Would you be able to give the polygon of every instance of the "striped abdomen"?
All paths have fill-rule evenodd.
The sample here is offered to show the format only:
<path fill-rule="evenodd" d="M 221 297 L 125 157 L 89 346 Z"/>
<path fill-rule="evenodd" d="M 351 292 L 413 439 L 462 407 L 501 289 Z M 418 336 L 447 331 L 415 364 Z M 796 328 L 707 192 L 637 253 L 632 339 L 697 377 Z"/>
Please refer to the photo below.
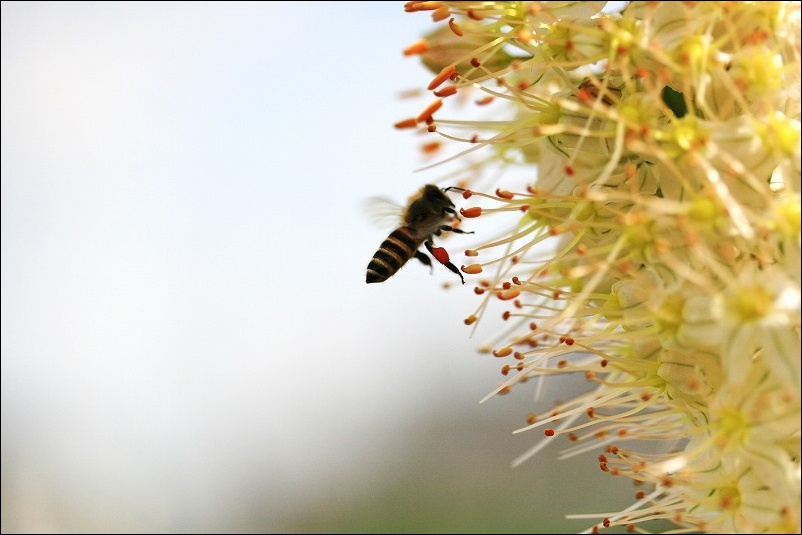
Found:
<path fill-rule="evenodd" d="M 366 283 L 373 283 L 383 282 L 393 275 L 409 260 L 413 257 L 423 241 L 417 238 L 412 228 L 408 227 L 400 227 L 391 233 L 374 255 L 367 268 Z"/>

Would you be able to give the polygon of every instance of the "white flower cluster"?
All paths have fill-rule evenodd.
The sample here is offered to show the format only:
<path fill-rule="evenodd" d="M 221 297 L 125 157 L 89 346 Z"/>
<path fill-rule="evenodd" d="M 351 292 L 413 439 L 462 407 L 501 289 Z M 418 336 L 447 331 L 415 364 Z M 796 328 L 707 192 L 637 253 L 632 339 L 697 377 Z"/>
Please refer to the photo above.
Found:
<path fill-rule="evenodd" d="M 462 210 L 462 216 L 508 220 L 506 234 L 465 252 L 473 261 L 462 270 L 478 276 L 475 291 L 483 300 L 465 323 L 474 324 L 500 299 L 510 327 L 489 352 L 507 360 L 498 394 L 532 378 L 571 373 L 582 373 L 593 387 L 588 392 L 528 420 L 528 428 L 544 427 L 546 436 L 564 436 L 574 443 L 566 455 L 603 447 L 599 467 L 611 473 L 628 476 L 646 488 L 630 509 L 598 521 L 593 530 L 619 525 L 646 530 L 651 520 L 666 519 L 686 529 L 711 532 L 800 533 L 800 74 L 800 6 L 799 2 L 631 2 L 619 12 L 605 12 L 602 2 L 408 2 L 407 12 L 428 11 L 440 27 L 407 49 L 437 75 L 428 86 L 438 98 L 418 116 L 396 124 L 471 144 L 468 151 L 490 155 L 466 167 L 459 183 L 476 205 Z M 446 104 L 472 98 L 490 118 L 441 119 Z M 530 179 L 512 175 L 531 167 Z M 649 440 L 648 454 L 638 449 Z"/>

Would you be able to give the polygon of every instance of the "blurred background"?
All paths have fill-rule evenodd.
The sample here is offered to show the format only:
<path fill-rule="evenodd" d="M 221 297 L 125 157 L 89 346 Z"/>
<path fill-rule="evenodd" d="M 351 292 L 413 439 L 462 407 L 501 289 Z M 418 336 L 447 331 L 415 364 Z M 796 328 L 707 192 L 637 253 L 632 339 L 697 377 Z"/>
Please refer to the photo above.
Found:
<path fill-rule="evenodd" d="M 633 488 L 600 473 L 594 454 L 557 462 L 558 443 L 515 469 L 510 463 L 542 438 L 540 431 L 512 435 L 530 413 L 554 401 L 533 404 L 533 389 L 518 387 L 510 395 L 478 402 L 498 385 L 500 362 L 476 351 L 482 336 L 472 337 L 461 321 L 479 304 L 468 283 L 461 288 L 452 272 L 410 264 L 384 284 L 365 285 L 365 265 L 390 230 L 372 227 L 362 210 L 364 198 L 382 194 L 402 202 L 421 185 L 440 176 L 436 171 L 415 172 L 429 162 L 420 155 L 425 138 L 391 127 L 398 120 L 418 114 L 428 102 L 400 99 L 402 92 L 424 86 L 432 76 L 401 51 L 432 28 L 429 14 L 404 14 L 402 2 L 49 3 L 3 1 L 2 20 L 2 532 L 64 532 L 505 533 L 577 532 L 592 522 L 564 520 L 567 513 L 615 511 L 630 502 Z M 455 235 L 453 251 L 466 248 Z M 564 397 L 574 385 L 558 387 Z"/>

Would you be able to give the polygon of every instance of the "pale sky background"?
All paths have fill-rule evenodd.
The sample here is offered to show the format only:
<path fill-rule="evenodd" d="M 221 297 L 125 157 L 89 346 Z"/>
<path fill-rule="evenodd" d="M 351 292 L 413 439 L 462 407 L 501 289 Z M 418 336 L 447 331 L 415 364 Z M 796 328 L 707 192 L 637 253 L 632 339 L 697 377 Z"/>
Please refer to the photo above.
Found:
<path fill-rule="evenodd" d="M 420 137 L 391 128 L 395 121 L 418 113 L 425 102 L 400 100 L 399 92 L 424 85 L 431 75 L 400 51 L 431 28 L 429 14 L 404 14 L 403 2 L 137 3 L 2 3 L 2 531 L 221 531 L 242 529 L 253 510 L 264 511 L 257 531 L 274 529 L 271 518 L 336 502 L 351 492 L 370 494 L 405 457 L 407 432 L 435 413 L 453 414 L 455 424 L 441 433 L 473 442 L 471 418 L 491 410 L 496 427 L 480 439 L 499 443 L 498 475 L 511 486 L 526 480 L 548 481 L 544 471 L 557 462 L 554 453 L 512 471 L 510 461 L 540 437 L 536 434 L 512 435 L 530 409 L 531 392 L 477 404 L 498 383 L 500 362 L 478 354 L 462 320 L 478 302 L 469 285 L 443 290 L 441 284 L 456 277 L 438 265 L 433 274 L 415 262 L 384 284 L 365 285 L 365 266 L 388 231 L 371 227 L 361 208 L 364 197 L 381 194 L 402 200 L 438 173 L 418 173 Z M 567 513 L 523 495 L 532 502 L 533 520 Z M 543 483 L 544 495 L 564 499 Z M 592 472 L 592 459 L 576 471 Z M 432 444 L 432 455 L 449 455 Z"/>

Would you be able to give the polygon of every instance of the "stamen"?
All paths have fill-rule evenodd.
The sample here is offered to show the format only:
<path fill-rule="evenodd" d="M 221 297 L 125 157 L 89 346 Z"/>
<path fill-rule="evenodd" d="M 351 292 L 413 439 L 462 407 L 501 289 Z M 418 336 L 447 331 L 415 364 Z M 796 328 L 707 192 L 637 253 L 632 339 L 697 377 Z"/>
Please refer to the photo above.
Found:
<path fill-rule="evenodd" d="M 428 106 L 417 118 L 417 122 L 426 122 L 432 120 L 432 115 L 438 110 L 442 107 L 443 102 L 441 99 L 437 99 Z"/>
<path fill-rule="evenodd" d="M 441 70 L 439 74 L 430 82 L 427 88 L 430 90 L 434 90 L 447 80 L 456 72 L 456 68 L 452 65 L 449 65 Z"/>
<path fill-rule="evenodd" d="M 448 23 L 450 28 L 453 33 L 459 37 L 463 37 L 464 33 L 458 24 L 455 23 L 455 19 L 451 18 Z"/>
<path fill-rule="evenodd" d="M 423 54 L 429 51 L 429 44 L 425 39 L 421 39 L 408 47 L 403 51 L 404 56 L 408 56 L 419 55 Z"/>

